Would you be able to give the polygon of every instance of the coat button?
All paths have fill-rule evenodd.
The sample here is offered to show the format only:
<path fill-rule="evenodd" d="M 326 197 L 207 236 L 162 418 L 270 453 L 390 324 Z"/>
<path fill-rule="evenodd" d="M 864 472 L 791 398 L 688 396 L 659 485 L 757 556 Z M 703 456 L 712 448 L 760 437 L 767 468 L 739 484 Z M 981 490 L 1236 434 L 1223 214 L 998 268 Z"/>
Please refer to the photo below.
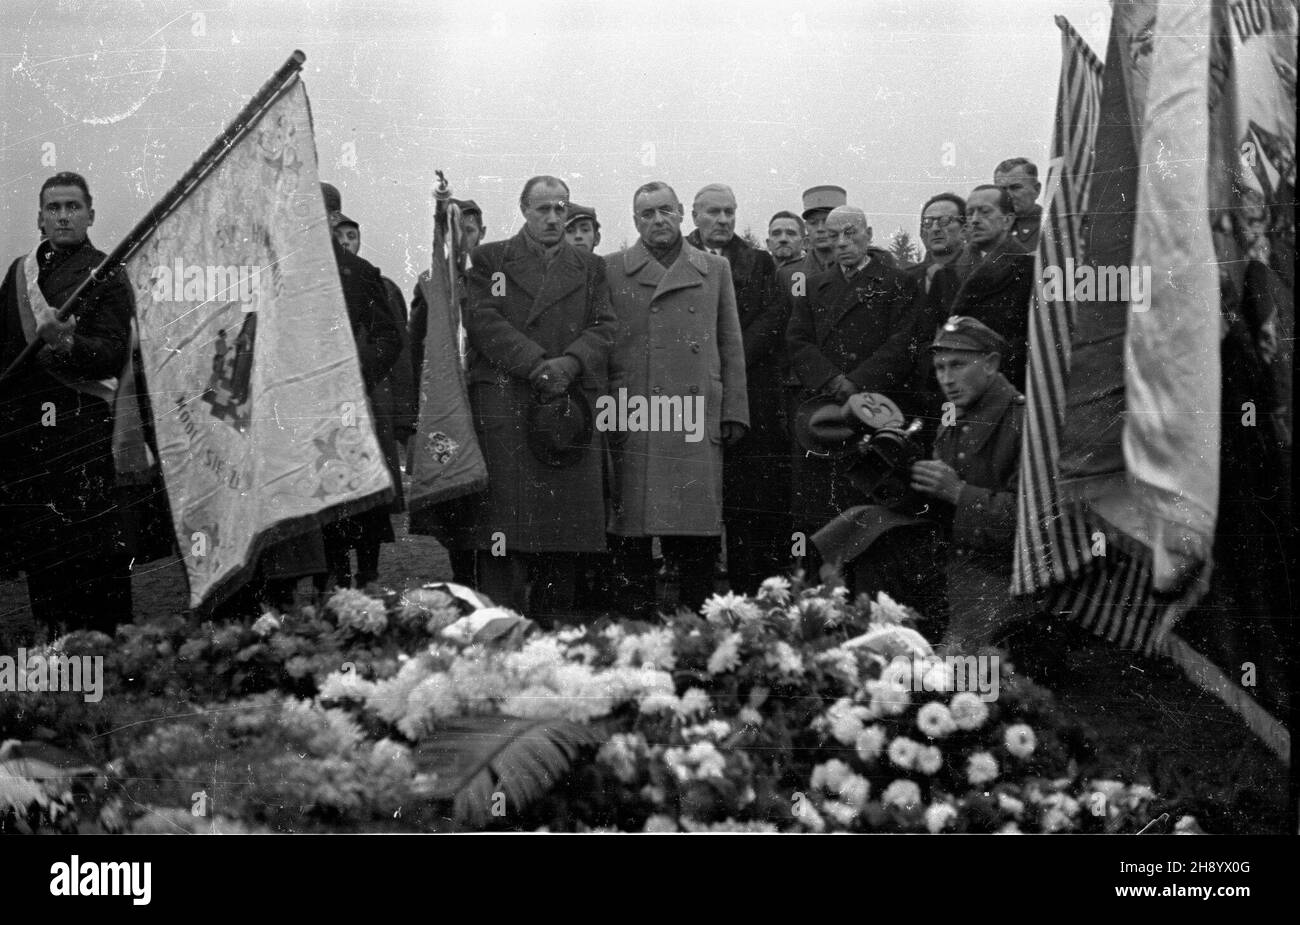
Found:
<path fill-rule="evenodd" d="M 657 313 L 659 310 L 659 306 L 655 305 L 652 305 L 650 309 L 651 313 Z"/>
<path fill-rule="evenodd" d="M 846 355 L 849 360 L 857 360 L 857 354 L 851 352 Z"/>
<path fill-rule="evenodd" d="M 689 312 L 694 313 L 696 312 L 696 308 L 694 306 L 690 306 L 689 308 Z"/>
<path fill-rule="evenodd" d="M 699 353 L 701 349 L 700 345 L 697 343 L 692 343 L 690 346 L 691 351 L 694 353 Z"/>
<path fill-rule="evenodd" d="M 690 394 L 697 394 L 699 390 L 697 385 L 690 385 L 689 390 Z"/>
<path fill-rule="evenodd" d="M 956 455 L 958 459 L 964 459 L 966 456 L 965 452 L 960 452 Z"/>
<path fill-rule="evenodd" d="M 657 395 L 662 393 L 662 387 L 656 386 L 652 388 L 652 393 Z"/>

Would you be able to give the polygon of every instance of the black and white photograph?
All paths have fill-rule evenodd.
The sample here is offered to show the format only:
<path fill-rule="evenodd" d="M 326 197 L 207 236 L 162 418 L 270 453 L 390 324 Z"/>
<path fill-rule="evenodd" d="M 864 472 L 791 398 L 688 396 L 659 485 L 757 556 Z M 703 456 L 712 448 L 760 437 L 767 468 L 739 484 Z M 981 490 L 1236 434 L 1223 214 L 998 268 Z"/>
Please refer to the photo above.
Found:
<path fill-rule="evenodd" d="M 1298 6 L 1295 0 L 864 0 L 857 2 L 322 0 L 2 0 L 0 50 L 0 834 L 1054 834 L 1044 851 L 1099 835 L 1300 835 L 1292 756 L 1296 563 L 1292 486 Z M 1200 871 L 1163 841 L 1161 870 L 1107 862 L 1092 889 L 1108 896 L 1250 897 L 1250 862 L 1224 849 Z M 23 891 L 149 904 L 149 874 L 98 863 L 126 841 L 43 840 L 59 862 Z M 985 869 L 993 883 L 1003 842 L 964 842 Z"/>

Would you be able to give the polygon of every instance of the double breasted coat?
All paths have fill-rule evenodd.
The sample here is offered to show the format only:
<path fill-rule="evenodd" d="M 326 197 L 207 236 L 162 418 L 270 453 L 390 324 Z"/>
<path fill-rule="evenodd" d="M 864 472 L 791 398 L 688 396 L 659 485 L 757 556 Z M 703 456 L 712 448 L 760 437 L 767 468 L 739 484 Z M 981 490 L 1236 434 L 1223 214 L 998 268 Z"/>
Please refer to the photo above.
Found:
<path fill-rule="evenodd" d="M 488 489 L 477 497 L 468 547 L 482 550 L 493 549 L 497 532 L 503 535 L 506 553 L 589 552 L 606 550 L 600 433 L 574 466 L 555 469 L 538 460 L 528 448 L 528 412 L 535 398 L 529 375 L 540 360 L 571 356 L 582 366 L 575 384 L 592 405 L 605 383 L 617 324 L 610 307 L 604 265 L 599 258 L 561 242 L 548 265 L 520 232 L 510 239 L 481 245 L 472 253 L 464 324 L 467 332 L 469 402 L 488 473 Z"/>
<path fill-rule="evenodd" d="M 1007 341 L 1008 353 L 1002 359 L 1001 370 L 1016 389 L 1023 390 L 1025 386 L 1029 308 L 1034 282 L 1034 256 L 1019 252 L 1009 237 L 973 265 L 969 274 L 958 290 L 949 308 L 950 314 L 974 317 L 999 333 Z"/>
<path fill-rule="evenodd" d="M 875 257 L 849 281 L 838 266 L 807 281 L 807 294 L 795 297 L 787 337 L 792 366 L 800 385 L 800 399 L 821 393 L 837 375 L 846 375 L 859 389 L 894 395 L 911 372 L 914 356 L 913 334 L 915 303 L 915 282 Z M 793 500 L 794 529 L 811 534 L 859 500 L 838 466 L 830 459 L 806 454 L 797 444 L 794 449 Z"/>
<path fill-rule="evenodd" d="M 729 261 L 704 252 L 683 241 L 679 255 L 670 267 L 663 266 L 640 242 L 606 258 L 612 304 L 620 323 L 620 335 L 612 358 L 608 395 L 616 402 L 622 389 L 627 400 L 681 397 L 683 405 L 703 397 L 704 426 L 701 440 L 691 442 L 682 430 L 613 429 L 607 434 L 611 450 L 611 490 L 610 533 L 623 536 L 687 535 L 716 537 L 722 529 L 723 477 L 722 422 L 749 423 L 744 350 Z"/>

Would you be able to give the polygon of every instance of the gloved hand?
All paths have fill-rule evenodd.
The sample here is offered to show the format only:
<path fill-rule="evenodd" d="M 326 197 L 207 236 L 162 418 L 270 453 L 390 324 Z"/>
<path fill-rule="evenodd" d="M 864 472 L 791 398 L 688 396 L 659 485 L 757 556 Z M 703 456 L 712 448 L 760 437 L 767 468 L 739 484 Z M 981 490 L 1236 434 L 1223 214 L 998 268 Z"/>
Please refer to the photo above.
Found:
<path fill-rule="evenodd" d="M 530 381 L 534 388 L 545 398 L 552 398 L 564 393 L 569 387 L 580 371 L 581 366 L 575 358 L 568 356 L 541 360 L 530 374 Z"/>

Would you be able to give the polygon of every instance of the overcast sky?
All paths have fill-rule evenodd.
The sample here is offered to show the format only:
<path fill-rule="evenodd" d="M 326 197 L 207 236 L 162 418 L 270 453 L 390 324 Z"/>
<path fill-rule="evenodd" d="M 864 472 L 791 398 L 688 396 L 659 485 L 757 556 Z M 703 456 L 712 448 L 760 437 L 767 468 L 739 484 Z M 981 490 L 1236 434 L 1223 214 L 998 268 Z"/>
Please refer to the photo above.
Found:
<path fill-rule="evenodd" d="M 635 240 L 630 201 L 633 189 L 652 178 L 670 182 L 686 203 L 705 182 L 729 182 L 739 201 L 738 225 L 763 237 L 769 215 L 783 207 L 799 211 L 800 192 L 809 185 L 838 182 L 867 211 L 880 244 L 899 226 L 916 234 L 919 206 L 930 194 L 987 183 L 998 160 L 1021 154 L 1044 164 L 1050 140 L 1061 55 L 1054 13 L 1067 16 L 1102 57 L 1110 18 L 1107 0 L 866 0 L 854 3 L 556 0 L 445 2 L 438 0 L 211 0 L 199 5 L 164 0 L 3 0 L 0 81 L 0 238 L 7 261 L 34 245 L 37 190 L 46 175 L 69 168 L 89 177 L 98 216 L 90 237 L 105 252 L 117 243 L 296 47 L 308 54 L 303 75 L 312 106 L 322 177 L 341 187 L 344 211 L 362 224 L 363 253 L 408 292 L 428 260 L 434 168 L 444 168 L 458 196 L 473 198 L 484 208 L 490 240 L 519 230 L 518 191 L 527 176 L 548 172 L 568 179 L 574 200 L 597 208 L 603 227 L 602 254 Z"/>

